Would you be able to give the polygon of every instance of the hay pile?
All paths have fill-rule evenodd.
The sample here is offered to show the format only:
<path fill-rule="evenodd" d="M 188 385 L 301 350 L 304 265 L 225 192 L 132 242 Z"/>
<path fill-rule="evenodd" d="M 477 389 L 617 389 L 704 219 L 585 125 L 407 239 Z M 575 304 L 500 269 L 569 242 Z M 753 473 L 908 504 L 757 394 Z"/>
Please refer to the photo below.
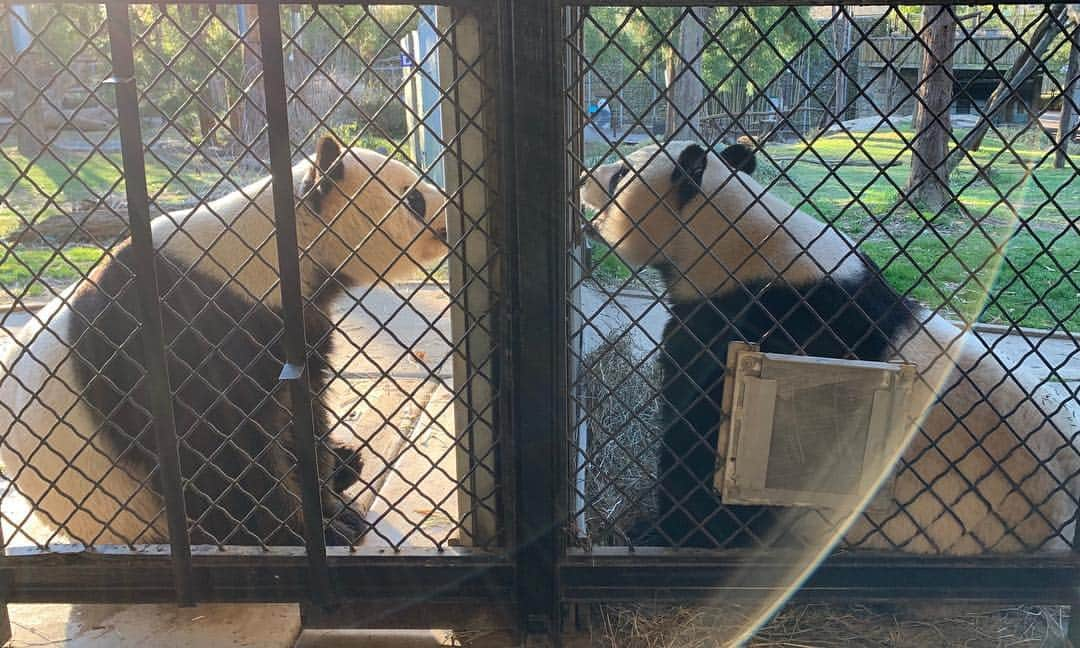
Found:
<path fill-rule="evenodd" d="M 623 532 L 638 519 L 653 514 L 654 502 L 651 494 L 655 483 L 657 452 L 661 442 L 660 426 L 661 404 L 659 393 L 662 385 L 661 372 L 654 353 L 645 352 L 635 341 L 632 334 L 618 331 L 586 356 L 584 363 L 584 411 L 588 428 L 587 452 L 582 463 L 586 476 L 586 523 L 591 541 L 596 544 L 625 544 Z"/>
<path fill-rule="evenodd" d="M 790 605 L 756 633 L 747 646 L 763 648 L 831 648 L 872 646 L 886 648 L 1066 647 L 1067 608 L 1027 606 L 1000 608 L 965 609 L 959 606 L 926 604 L 914 607 L 894 605 L 822 604 Z M 709 648 L 726 645 L 741 619 L 738 606 L 729 604 L 723 606 L 677 607 L 649 605 L 631 606 L 599 606 L 590 643 L 595 646 L 626 648 Z"/>

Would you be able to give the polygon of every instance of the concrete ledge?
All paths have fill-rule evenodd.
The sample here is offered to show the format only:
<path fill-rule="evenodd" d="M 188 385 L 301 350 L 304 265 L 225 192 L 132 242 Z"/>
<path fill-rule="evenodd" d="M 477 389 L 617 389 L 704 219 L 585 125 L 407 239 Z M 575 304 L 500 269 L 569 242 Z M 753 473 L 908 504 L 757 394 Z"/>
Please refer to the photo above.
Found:
<path fill-rule="evenodd" d="M 289 604 L 210 604 L 189 608 L 180 608 L 174 605 L 29 605 L 9 604 L 13 637 L 9 647 L 26 648 L 48 645 L 61 645 L 77 648 L 291 648 L 300 634 L 300 618 L 298 606 Z"/>

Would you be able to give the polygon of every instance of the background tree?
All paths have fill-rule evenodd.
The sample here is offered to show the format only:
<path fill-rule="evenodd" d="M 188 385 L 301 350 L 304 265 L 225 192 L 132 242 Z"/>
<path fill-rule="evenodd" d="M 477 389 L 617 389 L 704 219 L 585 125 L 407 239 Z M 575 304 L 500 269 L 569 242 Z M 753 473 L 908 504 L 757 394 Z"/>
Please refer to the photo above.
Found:
<path fill-rule="evenodd" d="M 1073 28 L 1070 41 L 1067 70 L 1062 87 L 1062 108 L 1059 119 L 1057 134 L 1057 145 L 1054 164 L 1055 168 L 1063 168 L 1067 161 L 1069 141 L 1076 136 L 1075 119 L 1080 103 L 1080 24 L 1076 24 Z"/>
<path fill-rule="evenodd" d="M 905 192 L 908 200 L 935 211 L 944 206 L 949 196 L 949 173 L 945 165 L 951 130 L 949 113 L 953 96 L 952 56 L 954 48 L 956 22 L 951 7 L 929 5 L 923 8 L 922 38 L 925 43 L 921 65 L 914 123 L 915 135 L 912 144 L 912 164 Z"/>
<path fill-rule="evenodd" d="M 696 7 L 687 10 L 679 20 L 678 40 L 669 48 L 666 76 L 668 105 L 665 134 L 671 140 L 700 139 L 700 118 L 704 112 L 704 88 L 701 76 L 703 47 L 705 27 L 712 9 Z"/>
<path fill-rule="evenodd" d="M 966 134 L 957 147 L 952 150 L 945 164 L 946 176 L 966 157 L 963 153 L 979 150 L 983 139 L 988 131 L 991 123 L 1000 110 L 1012 100 L 1029 77 L 1041 64 L 1044 68 L 1043 58 L 1052 43 L 1060 34 L 1059 24 L 1067 15 L 1065 4 L 1055 4 L 1050 7 L 1032 31 L 1032 35 L 1028 43 L 1023 43 L 1019 38 L 1016 45 L 1023 48 L 1010 70 L 1003 76 L 987 101 L 975 126 Z"/>

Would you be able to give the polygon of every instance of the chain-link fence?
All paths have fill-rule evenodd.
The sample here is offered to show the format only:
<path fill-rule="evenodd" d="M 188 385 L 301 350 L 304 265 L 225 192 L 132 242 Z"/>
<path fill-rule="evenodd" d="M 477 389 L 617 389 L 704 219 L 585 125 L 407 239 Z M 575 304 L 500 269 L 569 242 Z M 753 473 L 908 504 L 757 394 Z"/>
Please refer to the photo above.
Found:
<path fill-rule="evenodd" d="M 1070 559 L 1046 554 L 1075 547 L 1077 258 L 1076 14 L 1068 5 L 961 7 L 621 6 L 455 0 L 451 6 L 234 4 L 7 4 L 0 15 L 0 296 L 4 297 L 2 402 L 4 601 L 305 601 L 305 621 L 309 624 L 512 626 L 532 634 L 558 633 L 572 604 L 720 590 L 784 593 L 840 532 L 847 550 L 888 550 L 869 564 L 860 552 L 826 561 L 807 591 L 880 595 L 900 570 L 909 583 L 899 595 L 1070 602 L 1076 578 Z M 977 565 L 955 557 L 995 553 Z"/>
<path fill-rule="evenodd" d="M 584 178 L 570 193 L 570 209 L 579 215 L 570 265 L 573 490 L 570 529 L 580 546 L 813 547 L 846 527 L 849 509 L 813 492 L 846 493 L 875 471 L 888 470 L 882 489 L 843 537 L 844 548 L 960 555 L 1071 549 L 1076 502 L 1077 362 L 1077 167 L 1075 153 L 1078 14 L 1064 4 L 1031 7 L 879 7 L 859 10 L 797 7 L 589 7 L 573 14 L 564 40 L 570 67 L 566 87 L 567 110 L 578 119 L 569 130 L 568 152 Z M 736 369 L 729 344 L 749 343 L 768 353 L 913 363 L 920 375 L 909 405 L 910 436 L 900 431 L 863 456 L 873 438 L 845 436 L 868 423 L 874 404 L 852 392 L 860 378 L 842 378 L 843 365 L 824 363 L 786 382 L 782 371 L 771 377 L 773 394 L 743 421 L 729 400 Z M 581 101 L 602 80 L 613 102 L 633 83 L 653 83 L 653 102 L 638 105 L 639 127 L 605 132 Z M 749 441 L 752 416 L 768 416 L 761 448 Z M 660 134 L 650 126 L 655 105 L 663 103 L 669 120 Z M 774 496 L 739 495 L 757 483 Z M 617 61 L 635 72 L 604 77 Z M 877 457 L 901 453 L 894 469 Z M 741 96 L 739 101 L 715 101 L 716 94 Z M 666 84 L 649 70 L 666 67 Z"/>
<path fill-rule="evenodd" d="M 0 97 L 4 296 L 3 461 L 3 538 L 6 551 L 48 556 L 61 544 L 104 554 L 149 544 L 170 544 L 181 600 L 214 598 L 200 574 L 208 555 L 252 556 L 248 546 L 283 560 L 299 556 L 316 599 L 328 596 L 327 560 L 339 555 L 416 557 L 454 553 L 447 565 L 502 546 L 499 418 L 507 411 L 498 360 L 504 344 L 502 243 L 496 232 L 494 42 L 478 12 L 431 6 L 325 6 L 262 4 L 6 5 L 2 13 Z"/>

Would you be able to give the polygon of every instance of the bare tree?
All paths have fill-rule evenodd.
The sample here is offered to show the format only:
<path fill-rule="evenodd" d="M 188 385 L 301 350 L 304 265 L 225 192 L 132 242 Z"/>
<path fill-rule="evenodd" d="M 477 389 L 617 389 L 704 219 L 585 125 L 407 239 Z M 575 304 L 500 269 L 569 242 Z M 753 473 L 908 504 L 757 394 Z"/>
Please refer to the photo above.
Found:
<path fill-rule="evenodd" d="M 674 46 L 667 63 L 666 76 L 668 99 L 666 130 L 668 140 L 694 139 L 699 130 L 700 118 L 704 108 L 704 88 L 701 79 L 701 66 L 705 25 L 711 13 L 710 8 L 696 7 L 683 14 L 680 22 L 678 42 Z"/>
<path fill-rule="evenodd" d="M 911 169 L 905 192 L 909 200 L 922 203 L 932 209 L 940 209 L 949 198 L 949 171 L 945 165 L 951 126 L 949 113 L 953 97 L 952 55 L 954 48 L 956 20 L 951 8 L 947 6 L 926 6 L 923 10 L 923 30 L 925 45 L 920 72 L 914 126 L 915 130 Z"/>
<path fill-rule="evenodd" d="M 987 101 L 977 123 L 965 136 L 958 146 L 953 149 L 946 162 L 946 175 L 956 168 L 964 158 L 964 152 L 978 151 L 992 121 L 1000 110 L 1017 95 L 1018 91 L 1032 73 L 1042 62 L 1043 56 L 1059 33 L 1058 25 L 1066 14 L 1067 4 L 1056 4 L 1051 6 L 1035 28 L 1030 39 L 1008 72 L 1003 76 Z"/>
<path fill-rule="evenodd" d="M 1055 168 L 1063 168 L 1067 161 L 1069 141 L 1076 136 L 1074 117 L 1077 112 L 1077 105 L 1080 101 L 1080 24 L 1076 24 L 1071 35 L 1070 50 L 1065 81 L 1062 96 L 1062 108 L 1059 119 L 1057 134 L 1057 147 L 1055 155 Z"/>

